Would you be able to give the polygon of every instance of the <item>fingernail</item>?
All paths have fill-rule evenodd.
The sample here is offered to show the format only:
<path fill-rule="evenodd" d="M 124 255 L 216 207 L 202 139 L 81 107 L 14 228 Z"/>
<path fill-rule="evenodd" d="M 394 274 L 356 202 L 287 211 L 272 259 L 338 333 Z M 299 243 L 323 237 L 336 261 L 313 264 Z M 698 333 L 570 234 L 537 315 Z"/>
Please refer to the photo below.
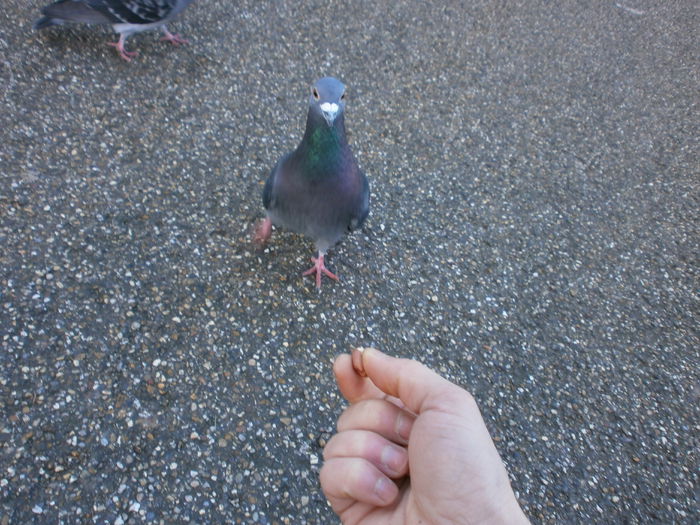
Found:
<path fill-rule="evenodd" d="M 396 434 L 403 439 L 408 443 L 412 426 L 413 420 L 403 413 L 401 411 L 397 417 L 396 424 Z"/>
<path fill-rule="evenodd" d="M 359 376 L 363 377 L 367 377 L 364 367 L 362 354 L 365 349 L 363 348 L 351 348 L 351 358 L 353 367 L 355 371 Z"/>
<path fill-rule="evenodd" d="M 386 446 L 382 451 L 380 459 L 383 465 L 385 465 L 391 474 L 399 474 L 402 470 L 405 464 L 406 456 L 403 450 L 393 446 Z"/>
<path fill-rule="evenodd" d="M 397 489 L 395 484 L 386 478 L 384 477 L 379 477 L 376 482 L 374 489 L 375 493 L 383 503 L 388 504 L 394 500 Z"/>

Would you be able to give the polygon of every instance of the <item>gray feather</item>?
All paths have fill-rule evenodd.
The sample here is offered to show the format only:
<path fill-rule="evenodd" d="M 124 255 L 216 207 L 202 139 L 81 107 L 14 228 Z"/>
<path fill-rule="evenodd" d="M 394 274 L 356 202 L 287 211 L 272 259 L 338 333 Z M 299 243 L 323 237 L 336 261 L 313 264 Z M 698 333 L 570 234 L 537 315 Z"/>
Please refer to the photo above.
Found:
<path fill-rule="evenodd" d="M 369 212 L 369 185 L 366 177 L 359 168 L 346 139 L 344 124 L 344 86 L 336 79 L 324 78 L 315 85 L 310 102 L 305 135 L 296 150 L 280 159 L 268 178 L 263 191 L 263 203 L 273 224 L 310 237 L 314 240 L 318 250 L 322 253 L 335 244 L 347 233 L 361 227 Z M 336 107 L 333 119 L 324 114 L 323 107 Z"/>
<path fill-rule="evenodd" d="M 57 25 L 65 21 L 93 24 L 108 24 L 112 21 L 100 12 L 96 11 L 82 1 L 70 0 L 64 0 L 49 5 L 43 8 L 42 12 L 45 16 L 37 21 L 34 26 L 35 30 L 52 25 Z"/>
<path fill-rule="evenodd" d="M 60 0 L 43 8 L 41 13 L 45 16 L 35 22 L 34 28 L 39 29 L 66 22 L 75 22 L 93 24 L 126 24 L 134 26 L 164 23 L 170 20 L 185 9 L 194 0 Z"/>

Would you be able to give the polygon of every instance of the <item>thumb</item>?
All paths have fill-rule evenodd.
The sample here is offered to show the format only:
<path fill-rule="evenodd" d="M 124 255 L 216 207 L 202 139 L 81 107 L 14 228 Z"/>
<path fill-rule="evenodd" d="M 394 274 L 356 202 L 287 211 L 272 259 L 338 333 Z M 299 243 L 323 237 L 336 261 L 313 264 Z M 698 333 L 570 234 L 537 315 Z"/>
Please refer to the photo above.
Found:
<path fill-rule="evenodd" d="M 365 348 L 361 354 L 361 361 L 364 371 L 378 389 L 386 394 L 396 397 L 411 411 L 418 414 L 431 409 L 444 409 L 445 404 L 450 405 L 455 401 L 462 403 L 471 397 L 466 391 L 445 379 L 424 365 L 414 360 L 391 357 L 373 348 Z"/>

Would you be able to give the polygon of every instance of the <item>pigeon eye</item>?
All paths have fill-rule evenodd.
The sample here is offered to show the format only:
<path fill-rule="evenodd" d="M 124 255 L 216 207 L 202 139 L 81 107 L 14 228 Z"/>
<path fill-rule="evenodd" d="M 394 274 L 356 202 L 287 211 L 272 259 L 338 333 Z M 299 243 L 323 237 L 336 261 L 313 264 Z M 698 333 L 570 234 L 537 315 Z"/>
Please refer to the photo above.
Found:
<path fill-rule="evenodd" d="M 320 98 L 320 96 L 316 88 L 314 87 L 312 91 L 313 97 L 317 100 L 321 99 Z"/>
<path fill-rule="evenodd" d="M 346 96 L 346 94 L 344 91 L 340 98 L 340 100 L 345 100 Z"/>

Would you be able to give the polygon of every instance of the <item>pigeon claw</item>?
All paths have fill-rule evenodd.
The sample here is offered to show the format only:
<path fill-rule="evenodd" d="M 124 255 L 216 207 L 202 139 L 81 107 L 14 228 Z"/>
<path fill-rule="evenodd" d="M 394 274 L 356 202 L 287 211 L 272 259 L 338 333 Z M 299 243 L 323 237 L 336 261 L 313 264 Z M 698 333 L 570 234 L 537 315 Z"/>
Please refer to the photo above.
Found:
<path fill-rule="evenodd" d="M 161 40 L 167 41 L 174 45 L 180 45 L 189 44 L 189 41 L 177 34 L 173 34 L 166 30 L 164 31 L 164 35 Z"/>
<path fill-rule="evenodd" d="M 311 275 L 315 273 L 316 284 L 317 288 L 321 289 L 321 278 L 323 274 L 332 279 L 339 281 L 338 277 L 327 269 L 324 264 L 324 255 L 320 253 L 318 258 L 312 257 L 311 256 L 311 260 L 315 263 L 313 267 L 303 272 L 303 276 Z"/>
<path fill-rule="evenodd" d="M 108 42 L 108 46 L 109 45 L 117 49 L 119 53 L 121 58 L 127 61 L 130 61 L 132 57 L 138 56 L 138 52 L 134 51 L 132 52 L 126 51 L 124 47 L 124 43 L 122 39 L 118 40 L 120 41 L 114 42 Z"/>
<path fill-rule="evenodd" d="M 268 218 L 264 218 L 266 219 L 261 220 L 255 229 L 255 231 L 253 239 L 254 243 L 260 246 L 264 245 L 269 239 L 271 235 L 272 227 L 272 221 Z"/>

